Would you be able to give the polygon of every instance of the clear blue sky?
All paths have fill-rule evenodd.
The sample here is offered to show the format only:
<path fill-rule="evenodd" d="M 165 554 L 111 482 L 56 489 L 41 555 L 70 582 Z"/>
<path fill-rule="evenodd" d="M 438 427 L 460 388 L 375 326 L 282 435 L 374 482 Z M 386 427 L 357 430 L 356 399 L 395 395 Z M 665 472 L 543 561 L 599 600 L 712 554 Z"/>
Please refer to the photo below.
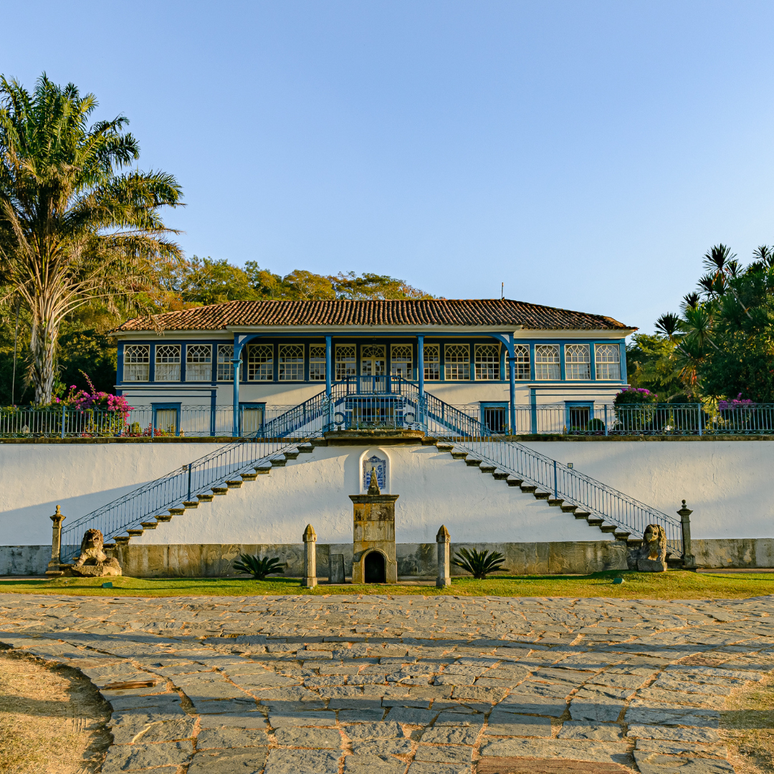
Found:
<path fill-rule="evenodd" d="M 71 81 L 100 99 L 99 117 L 126 114 L 143 150 L 139 167 L 169 170 L 182 182 L 188 207 L 167 214 L 187 253 L 217 257 L 239 264 L 251 259 L 278 273 L 300 268 L 326 273 L 348 270 L 387 273 L 445 297 L 498 297 L 503 280 L 507 297 L 611 315 L 649 332 L 658 314 L 675 309 L 699 276 L 702 255 L 713 243 L 726 242 L 747 262 L 755 245 L 774 242 L 774 3 L 751 0 L 640 2 L 448 0 L 278 0 L 274 2 L 100 2 L 33 0 L 3 7 L 0 71 L 30 86 L 44 69 L 58 83 Z"/>

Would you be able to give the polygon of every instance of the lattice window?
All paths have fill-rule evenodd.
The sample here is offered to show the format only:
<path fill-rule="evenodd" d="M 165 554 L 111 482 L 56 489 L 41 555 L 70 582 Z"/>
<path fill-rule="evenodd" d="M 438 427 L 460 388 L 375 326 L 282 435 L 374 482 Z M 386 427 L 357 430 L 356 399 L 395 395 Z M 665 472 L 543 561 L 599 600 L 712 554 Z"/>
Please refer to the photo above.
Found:
<path fill-rule="evenodd" d="M 488 380 L 486 381 L 500 380 L 500 346 L 497 344 L 484 344 L 482 345 L 475 345 L 475 376 L 476 380 Z"/>
<path fill-rule="evenodd" d="M 411 379 L 413 375 L 413 349 L 411 345 L 392 345 L 391 352 L 391 376 L 399 376 L 405 379 Z"/>
<path fill-rule="evenodd" d="M 303 345 L 295 345 L 280 345 L 279 350 L 279 381 L 304 381 L 304 349 Z"/>
<path fill-rule="evenodd" d="M 311 344 L 309 350 L 309 381 L 326 381 L 326 345 L 322 344 Z"/>
<path fill-rule="evenodd" d="M 596 378 L 600 380 L 621 380 L 620 354 L 620 349 L 618 345 L 610 344 L 596 344 L 595 350 Z"/>
<path fill-rule="evenodd" d="M 528 345 L 519 344 L 514 346 L 515 376 L 516 381 L 530 380 L 530 350 Z M 510 380 L 510 361 L 506 356 L 506 380 Z"/>
<path fill-rule="evenodd" d="M 441 378 L 440 363 L 440 346 L 437 344 L 425 344 L 423 349 L 424 355 L 424 377 L 425 381 L 439 381 Z"/>
<path fill-rule="evenodd" d="M 219 344 L 217 352 L 217 377 L 218 381 L 233 381 L 233 354 L 234 350 L 233 345 L 227 344 Z"/>
<path fill-rule="evenodd" d="M 274 349 L 273 345 L 259 344 L 251 344 L 247 346 L 247 381 L 273 381 L 273 363 Z"/>
<path fill-rule="evenodd" d="M 212 377 L 212 349 L 211 345 L 186 345 L 186 381 L 210 381 Z"/>
<path fill-rule="evenodd" d="M 126 345 L 124 348 L 124 356 L 123 379 L 126 382 L 143 382 L 149 380 L 150 350 L 150 345 Z"/>
<path fill-rule="evenodd" d="M 337 345 L 335 351 L 335 380 L 339 381 L 356 376 L 356 350 L 355 345 Z"/>
<path fill-rule="evenodd" d="M 468 345 L 458 344 L 447 344 L 445 347 L 445 379 L 448 381 L 461 381 L 470 380 L 470 350 Z"/>
<path fill-rule="evenodd" d="M 560 356 L 559 345 L 536 345 L 535 350 L 535 367 L 537 380 L 561 380 Z"/>
<path fill-rule="evenodd" d="M 181 371 L 181 349 L 180 345 L 156 345 L 155 366 L 155 381 L 162 382 L 171 382 L 180 381 Z"/>
<path fill-rule="evenodd" d="M 586 380 L 590 379 L 590 348 L 588 344 L 565 344 L 565 371 L 566 379 L 571 380 Z"/>
<path fill-rule="evenodd" d="M 366 376 L 380 376 L 386 374 L 386 347 L 383 345 L 363 345 L 361 348 L 361 375 Z"/>

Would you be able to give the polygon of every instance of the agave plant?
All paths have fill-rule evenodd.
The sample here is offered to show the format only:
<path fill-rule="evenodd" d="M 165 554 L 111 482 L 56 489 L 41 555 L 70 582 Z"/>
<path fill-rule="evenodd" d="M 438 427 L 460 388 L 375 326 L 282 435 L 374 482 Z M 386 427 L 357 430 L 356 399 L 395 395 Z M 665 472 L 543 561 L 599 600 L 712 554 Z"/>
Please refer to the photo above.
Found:
<path fill-rule="evenodd" d="M 469 550 L 465 548 L 461 548 L 451 559 L 451 564 L 460 567 L 472 574 L 475 579 L 485 579 L 489 573 L 505 571 L 502 565 L 505 560 L 503 555 L 496 551 L 479 551 L 476 549 Z"/>
<path fill-rule="evenodd" d="M 278 558 L 270 557 L 259 557 L 258 555 L 240 554 L 239 558 L 234 561 L 233 566 L 237 572 L 251 574 L 256 580 L 264 580 L 268 574 L 281 574 L 284 565 Z"/>

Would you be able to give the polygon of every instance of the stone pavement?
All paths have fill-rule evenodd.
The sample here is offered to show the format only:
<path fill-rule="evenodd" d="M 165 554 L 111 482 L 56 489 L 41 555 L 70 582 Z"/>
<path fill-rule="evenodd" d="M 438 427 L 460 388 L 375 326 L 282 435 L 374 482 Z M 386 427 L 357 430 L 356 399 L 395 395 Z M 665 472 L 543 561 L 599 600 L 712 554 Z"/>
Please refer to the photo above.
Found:
<path fill-rule="evenodd" d="M 112 736 L 103 774 L 146 771 L 161 774 L 565 774 L 580 773 L 707 774 L 733 772 L 718 734 L 719 712 L 732 689 L 763 678 L 774 664 L 774 597 L 712 601 L 657 601 L 394 596 L 130 598 L 62 597 L 0 594 L 0 642 L 83 671 L 112 706 Z"/>

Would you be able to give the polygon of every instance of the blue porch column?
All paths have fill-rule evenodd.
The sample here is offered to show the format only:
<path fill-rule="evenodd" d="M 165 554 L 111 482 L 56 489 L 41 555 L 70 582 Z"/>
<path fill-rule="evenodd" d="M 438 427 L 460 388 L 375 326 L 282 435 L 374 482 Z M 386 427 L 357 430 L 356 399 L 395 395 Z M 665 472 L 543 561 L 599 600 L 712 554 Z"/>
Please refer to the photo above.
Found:
<path fill-rule="evenodd" d="M 505 342 L 509 366 L 509 415 L 510 435 L 514 435 L 516 431 L 515 386 L 515 348 L 513 335 L 509 335 Z"/>
<path fill-rule="evenodd" d="M 233 366 L 233 423 L 232 434 L 235 438 L 240 436 L 240 414 L 239 410 L 240 402 L 239 398 L 242 344 L 238 342 L 237 336 L 234 337 L 234 349 L 232 362 Z"/>
<path fill-rule="evenodd" d="M 424 392 L 425 388 L 424 381 L 424 336 L 418 333 L 417 338 L 418 385 L 419 395 L 419 401 L 417 421 L 423 424 L 424 420 L 423 412 L 424 408 Z"/>
<path fill-rule="evenodd" d="M 325 367 L 326 381 L 326 395 L 330 398 L 332 390 L 332 337 L 328 334 L 325 338 L 326 346 L 326 363 Z"/>

